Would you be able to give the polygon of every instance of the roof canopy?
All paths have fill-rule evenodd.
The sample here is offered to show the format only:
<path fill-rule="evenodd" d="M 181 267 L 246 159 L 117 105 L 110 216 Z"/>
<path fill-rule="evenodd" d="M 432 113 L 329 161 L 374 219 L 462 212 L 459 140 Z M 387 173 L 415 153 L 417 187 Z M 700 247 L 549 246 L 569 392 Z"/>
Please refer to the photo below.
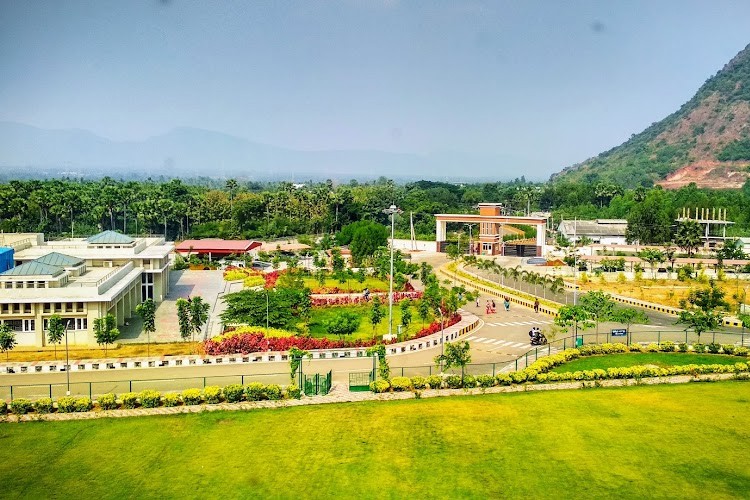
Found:
<path fill-rule="evenodd" d="M 84 263 L 83 259 L 78 258 L 56 252 L 52 252 L 36 259 L 35 261 L 43 264 L 60 267 L 76 267 Z"/>
<path fill-rule="evenodd" d="M 185 253 L 214 253 L 221 254 L 242 253 L 247 252 L 253 248 L 260 246 L 259 242 L 248 240 L 235 240 L 213 239 L 201 239 L 199 240 L 186 240 L 175 246 L 175 251 Z"/>
<path fill-rule="evenodd" d="M 112 244 L 126 245 L 134 243 L 134 239 L 128 236 L 111 230 L 107 230 L 102 232 L 87 239 L 88 243 L 99 245 L 114 245 Z"/>
<path fill-rule="evenodd" d="M 46 264 L 35 261 L 32 261 L 15 267 L 0 274 L 2 277 L 13 276 L 57 276 L 64 273 L 64 269 L 60 267 Z"/>

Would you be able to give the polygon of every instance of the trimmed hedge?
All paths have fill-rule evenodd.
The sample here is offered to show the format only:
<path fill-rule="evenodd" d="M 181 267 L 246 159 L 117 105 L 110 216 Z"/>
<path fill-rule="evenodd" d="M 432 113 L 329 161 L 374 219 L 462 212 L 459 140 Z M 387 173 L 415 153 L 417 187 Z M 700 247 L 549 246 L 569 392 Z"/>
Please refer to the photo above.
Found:
<path fill-rule="evenodd" d="M 160 392 L 154 390 L 150 390 L 146 389 L 140 393 L 140 397 L 141 405 L 145 408 L 154 408 L 159 406 L 161 402 L 161 396 Z"/>
<path fill-rule="evenodd" d="M 391 379 L 391 386 L 394 391 L 399 392 L 411 390 L 413 386 L 410 378 L 401 376 L 403 377 L 395 377 Z"/>
<path fill-rule="evenodd" d="M 5 400 L 0 399 L 0 415 L 4 415 L 7 411 L 8 406 Z"/>
<path fill-rule="evenodd" d="M 181 396 L 183 401 L 185 405 L 197 405 L 202 403 L 202 397 L 200 389 L 187 389 L 182 392 Z"/>
<path fill-rule="evenodd" d="M 31 410 L 33 406 L 31 401 L 27 399 L 23 398 L 18 398 L 11 401 L 10 405 L 10 409 L 13 414 L 18 415 L 23 415 L 27 413 Z"/>
<path fill-rule="evenodd" d="M 131 409 L 136 408 L 139 394 L 132 392 L 121 394 L 122 404 L 123 402 L 123 407 L 127 409 Z"/>
<path fill-rule="evenodd" d="M 165 407 L 173 407 L 178 406 L 181 401 L 180 395 L 176 393 L 166 393 L 163 399 Z"/>
<path fill-rule="evenodd" d="M 205 399 L 208 404 L 219 404 L 222 400 L 222 389 L 217 386 L 208 386 L 204 388 L 203 393 Z"/>
<path fill-rule="evenodd" d="M 103 395 L 98 398 L 98 403 L 100 407 L 104 410 L 110 410 L 117 409 L 118 407 L 116 395 L 113 393 L 109 393 Z"/>
<path fill-rule="evenodd" d="M 47 414 L 52 412 L 54 408 L 53 401 L 51 398 L 42 398 L 34 402 L 33 406 L 35 411 L 40 414 Z"/>

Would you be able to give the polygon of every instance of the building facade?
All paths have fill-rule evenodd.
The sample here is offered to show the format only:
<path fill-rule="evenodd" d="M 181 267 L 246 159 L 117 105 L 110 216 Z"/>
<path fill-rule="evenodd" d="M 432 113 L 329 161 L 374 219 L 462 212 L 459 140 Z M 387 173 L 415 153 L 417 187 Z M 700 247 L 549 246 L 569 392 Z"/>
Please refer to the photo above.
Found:
<path fill-rule="evenodd" d="M 69 344 L 88 345 L 96 344 L 93 329 L 94 320 L 111 313 L 116 319 L 118 326 L 124 325 L 135 313 L 135 306 L 149 298 L 160 303 L 169 291 L 170 254 L 174 246 L 160 238 L 133 238 L 109 230 L 92 237 L 45 242 L 42 234 L 5 235 L 2 244 L 14 251 L 14 267 L 0 274 L 0 321 L 10 324 L 17 336 L 18 344 L 26 346 L 47 346 L 46 329 L 48 318 L 57 313 L 68 327 Z"/>

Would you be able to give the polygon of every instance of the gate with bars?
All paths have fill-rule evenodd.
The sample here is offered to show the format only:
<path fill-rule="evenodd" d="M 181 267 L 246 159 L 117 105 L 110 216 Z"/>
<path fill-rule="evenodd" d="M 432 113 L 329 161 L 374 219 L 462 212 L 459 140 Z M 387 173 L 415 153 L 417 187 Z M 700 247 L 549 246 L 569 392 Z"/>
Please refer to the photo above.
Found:
<path fill-rule="evenodd" d="M 316 395 L 327 395 L 331 388 L 332 376 L 332 371 L 330 371 L 326 374 L 304 375 L 304 383 L 302 387 L 305 395 L 309 396 Z"/>

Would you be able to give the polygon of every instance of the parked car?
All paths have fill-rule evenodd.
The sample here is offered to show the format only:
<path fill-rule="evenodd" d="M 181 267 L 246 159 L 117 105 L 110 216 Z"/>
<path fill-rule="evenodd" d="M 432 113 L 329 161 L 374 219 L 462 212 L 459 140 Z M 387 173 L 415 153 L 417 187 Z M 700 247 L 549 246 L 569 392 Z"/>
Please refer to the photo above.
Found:
<path fill-rule="evenodd" d="M 527 264 L 534 265 L 544 265 L 548 262 L 545 258 L 539 257 L 532 257 L 527 260 Z"/>

